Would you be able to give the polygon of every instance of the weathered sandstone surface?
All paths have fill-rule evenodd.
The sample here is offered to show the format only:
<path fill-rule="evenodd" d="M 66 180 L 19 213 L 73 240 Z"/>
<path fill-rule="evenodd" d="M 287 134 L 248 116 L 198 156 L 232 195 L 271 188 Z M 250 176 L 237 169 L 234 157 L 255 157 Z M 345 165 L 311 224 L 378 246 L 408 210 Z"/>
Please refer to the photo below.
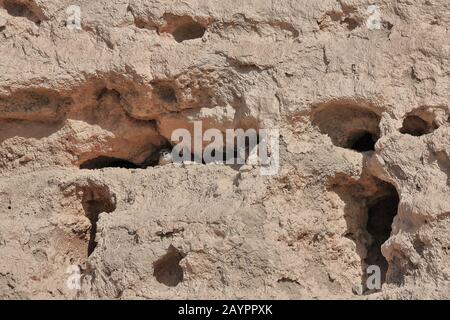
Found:
<path fill-rule="evenodd" d="M 450 3 L 446 0 L 256 0 L 248 1 L 226 0 L 0 0 L 0 299 L 78 298 L 145 299 L 168 298 L 340 298 L 373 299 L 450 298 Z M 193 121 L 202 121 L 203 129 L 280 129 L 280 169 L 277 175 L 263 176 L 255 165 L 236 167 L 217 164 L 159 165 L 154 154 L 174 144 L 170 134 L 179 127 L 193 131 Z M 379 265 L 382 274 L 383 290 L 368 290 L 363 286 L 369 265 Z M 71 265 L 80 267 L 81 289 L 67 286 Z M 65 11 L 72 5 L 80 7 L 81 28 L 68 24 L 75 11 Z"/>

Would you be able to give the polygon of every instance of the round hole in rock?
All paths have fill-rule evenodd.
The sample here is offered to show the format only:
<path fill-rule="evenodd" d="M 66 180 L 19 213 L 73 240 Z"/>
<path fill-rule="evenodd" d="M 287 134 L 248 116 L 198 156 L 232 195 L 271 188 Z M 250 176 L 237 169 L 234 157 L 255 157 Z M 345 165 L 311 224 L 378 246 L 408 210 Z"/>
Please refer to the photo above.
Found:
<path fill-rule="evenodd" d="M 371 151 L 375 150 L 375 144 L 377 140 L 372 133 L 362 131 L 364 132 L 359 132 L 354 134 L 349 137 L 348 146 L 348 148 L 352 149 L 356 151 L 361 152 Z"/>
<path fill-rule="evenodd" d="M 135 164 L 129 161 L 117 158 L 104 156 L 102 156 L 92 159 L 86 161 L 80 165 L 80 169 L 86 169 L 93 170 L 107 168 L 117 168 L 134 169 L 141 168 L 141 166 Z"/>
<path fill-rule="evenodd" d="M 154 271 L 153 275 L 158 282 L 170 287 L 174 287 L 178 285 L 182 281 L 184 276 L 182 267 L 178 263 L 183 259 L 185 255 L 171 245 L 168 249 L 166 254 L 159 259 L 153 263 Z"/>
<path fill-rule="evenodd" d="M 92 254 L 95 249 L 97 245 L 96 238 L 97 228 L 97 224 L 100 214 L 104 212 L 109 213 L 113 212 L 116 208 L 115 198 L 110 192 L 108 188 L 103 186 L 90 185 L 82 188 L 82 205 L 86 216 L 89 220 L 91 225 L 88 243 L 87 254 L 88 258 Z"/>
<path fill-rule="evenodd" d="M 376 142 L 380 135 L 379 125 L 381 118 L 379 114 L 373 108 L 366 104 L 359 104 L 353 101 L 335 101 L 323 104 L 315 107 L 311 117 L 312 123 L 317 126 L 321 133 L 329 136 L 332 142 L 336 146 L 351 149 L 361 152 L 373 150 Z"/>
<path fill-rule="evenodd" d="M 170 86 L 166 85 L 158 85 L 156 86 L 155 87 L 155 91 L 159 99 L 164 102 L 169 103 L 177 103 L 177 99 L 175 90 Z"/>
<path fill-rule="evenodd" d="M 27 5 L 27 3 L 18 1 L 10 0 L 4 0 L 3 5 L 5 9 L 11 16 L 20 17 L 24 17 L 36 23 L 36 24 L 40 24 L 40 20 Z"/>
<path fill-rule="evenodd" d="M 206 28 L 199 23 L 194 21 L 190 22 L 188 22 L 183 24 L 179 26 L 174 30 L 172 34 L 173 36 L 177 42 L 182 42 L 188 40 L 196 39 L 198 38 L 202 38 L 205 32 L 206 32 Z"/>
<path fill-rule="evenodd" d="M 416 115 L 409 115 L 404 119 L 402 129 L 401 127 L 400 132 L 404 134 L 408 134 L 414 136 L 421 136 L 432 132 L 434 128 L 424 120 L 418 116 Z"/>

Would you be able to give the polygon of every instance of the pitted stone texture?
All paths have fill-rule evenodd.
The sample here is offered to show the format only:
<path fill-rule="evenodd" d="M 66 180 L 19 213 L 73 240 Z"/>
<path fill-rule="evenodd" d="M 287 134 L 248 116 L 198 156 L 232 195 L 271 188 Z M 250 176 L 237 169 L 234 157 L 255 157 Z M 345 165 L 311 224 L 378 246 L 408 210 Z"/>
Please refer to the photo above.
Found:
<path fill-rule="evenodd" d="M 208 1 L 122 0 L 78 1 L 0 0 L 0 151 L 0 298 L 389 298 L 450 298 L 450 93 L 448 89 L 450 6 L 447 0 L 376 1 L 379 24 L 368 24 L 374 17 L 373 0 Z M 239 169 L 218 165 L 149 166 L 162 148 L 170 147 L 172 130 L 183 127 L 193 133 L 193 121 L 203 121 L 203 129 L 276 128 L 280 130 L 280 172 L 275 176 L 261 176 L 258 167 L 246 166 Z M 373 201 L 387 189 L 399 195 L 398 211 L 392 221 L 390 237 L 378 248 L 388 267 L 382 291 L 358 294 L 372 237 L 365 223 Z M 80 165 L 100 157 L 122 160 L 141 169 L 106 168 L 101 170 L 79 170 Z M 363 131 L 370 133 L 375 141 L 369 150 L 352 150 L 350 141 Z M 67 29 L 67 8 L 75 3 L 81 10 L 81 30 Z M 81 290 L 71 290 L 67 285 L 71 265 L 81 268 Z"/>

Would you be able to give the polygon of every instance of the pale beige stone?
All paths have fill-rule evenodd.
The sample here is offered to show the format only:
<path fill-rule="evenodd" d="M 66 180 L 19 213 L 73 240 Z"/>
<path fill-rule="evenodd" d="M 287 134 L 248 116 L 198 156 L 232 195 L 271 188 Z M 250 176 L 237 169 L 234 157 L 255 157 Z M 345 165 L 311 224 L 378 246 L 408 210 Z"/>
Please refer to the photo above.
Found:
<path fill-rule="evenodd" d="M 73 31 L 65 26 L 70 0 L 0 0 L 0 299 L 81 298 L 137 299 L 176 298 L 267 299 L 341 298 L 368 299 L 450 299 L 450 97 L 448 73 L 450 66 L 450 6 L 447 0 L 376 1 L 377 15 L 368 9 L 373 0 L 337 0 L 248 1 L 224 0 L 177 2 L 165 0 L 80 0 L 81 28 Z M 280 129 L 280 173 L 262 177 L 257 166 L 246 166 L 157 164 L 160 150 L 169 146 L 173 129 L 184 128 L 192 131 L 192 120 L 203 121 L 203 129 Z M 374 292 L 362 286 L 367 265 L 385 262 L 383 290 Z M 81 290 L 71 290 L 67 285 L 71 265 L 81 267 Z"/>

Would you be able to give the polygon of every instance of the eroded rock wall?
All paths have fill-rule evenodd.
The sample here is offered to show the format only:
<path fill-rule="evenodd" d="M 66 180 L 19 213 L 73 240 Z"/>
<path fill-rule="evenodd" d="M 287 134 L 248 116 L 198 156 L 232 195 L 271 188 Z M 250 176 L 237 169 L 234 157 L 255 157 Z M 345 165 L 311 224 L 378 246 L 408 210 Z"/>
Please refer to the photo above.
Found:
<path fill-rule="evenodd" d="M 450 5 L 447 0 L 423 1 L 308 0 L 252 1 L 84 0 L 80 1 L 0 0 L 0 263 L 0 298 L 450 298 L 450 93 L 449 89 L 450 51 Z M 280 169 L 277 175 L 262 177 L 258 167 L 213 165 L 158 165 L 155 153 L 174 144 L 170 137 L 174 129 L 185 128 L 193 132 L 193 121 L 202 121 L 203 129 L 280 129 Z M 360 286 L 368 278 L 367 267 L 374 264 L 381 267 L 383 290 L 374 292 Z M 67 286 L 71 266 L 79 266 L 82 287 L 77 290 Z M 71 18 L 76 12 L 72 6 L 80 8 L 80 26 Z"/>

